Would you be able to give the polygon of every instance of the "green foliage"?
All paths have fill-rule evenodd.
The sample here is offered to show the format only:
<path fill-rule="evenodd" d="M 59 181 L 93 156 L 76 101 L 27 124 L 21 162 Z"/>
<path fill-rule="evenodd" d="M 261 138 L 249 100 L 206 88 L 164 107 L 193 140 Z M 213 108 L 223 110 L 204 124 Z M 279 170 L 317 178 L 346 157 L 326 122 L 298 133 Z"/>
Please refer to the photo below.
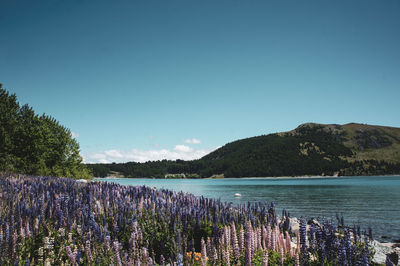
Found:
<path fill-rule="evenodd" d="M 61 125 L 53 118 L 44 114 L 39 117 L 32 108 L 27 105 L 20 106 L 15 95 L 11 94 L 4 90 L 0 83 L 0 171 L 49 176 L 62 176 L 80 178 L 86 178 L 90 177 L 90 172 L 82 163 L 82 159 L 79 153 L 79 145 L 76 140 L 72 137 L 70 130 Z"/>

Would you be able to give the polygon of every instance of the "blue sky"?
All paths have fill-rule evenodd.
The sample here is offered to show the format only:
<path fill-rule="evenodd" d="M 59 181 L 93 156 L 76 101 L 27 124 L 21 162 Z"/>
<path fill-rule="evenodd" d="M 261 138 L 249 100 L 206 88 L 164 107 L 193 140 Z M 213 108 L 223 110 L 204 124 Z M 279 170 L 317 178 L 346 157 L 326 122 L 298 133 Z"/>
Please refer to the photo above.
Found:
<path fill-rule="evenodd" d="M 81 147 L 81 152 L 86 162 L 105 162 L 142 161 L 160 159 L 189 159 L 198 158 L 217 147 L 241 138 L 290 130 L 305 122 L 334 123 L 340 124 L 354 122 L 400 127 L 399 105 L 400 91 L 400 1 L 391 0 L 383 1 L 222 1 L 218 0 L 108 1 L 22 1 L 0 0 L 0 81 L 6 89 L 17 94 L 21 103 L 29 103 L 37 112 L 51 115 L 74 132 Z"/>

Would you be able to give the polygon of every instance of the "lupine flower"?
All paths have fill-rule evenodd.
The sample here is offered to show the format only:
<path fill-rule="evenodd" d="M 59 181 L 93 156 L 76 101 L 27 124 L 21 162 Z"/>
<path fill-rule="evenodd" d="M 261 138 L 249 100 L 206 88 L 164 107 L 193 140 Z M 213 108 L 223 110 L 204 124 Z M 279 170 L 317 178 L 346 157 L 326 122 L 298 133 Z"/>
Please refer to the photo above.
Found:
<path fill-rule="evenodd" d="M 163 266 L 165 265 L 165 259 L 163 255 L 160 255 L 160 265 Z"/>
<path fill-rule="evenodd" d="M 119 251 L 119 245 L 118 241 L 114 241 L 113 244 L 114 259 L 115 263 L 119 266 L 122 266 L 122 264 Z"/>
<path fill-rule="evenodd" d="M 263 254 L 263 259 L 262 266 L 268 266 L 268 259 L 269 255 L 268 254 L 268 250 L 266 249 L 264 249 Z"/>
<path fill-rule="evenodd" d="M 295 266 L 300 266 L 299 253 L 296 252 L 295 257 Z"/>
<path fill-rule="evenodd" d="M 360 246 L 361 233 L 359 227 L 353 229 L 354 239 L 350 239 L 350 231 L 343 229 L 341 220 L 339 230 L 330 222 L 323 222 L 321 228 L 311 225 L 308 233 L 303 220 L 298 237 L 297 253 L 292 247 L 289 215 L 286 211 L 282 211 L 282 217 L 278 220 L 273 203 L 262 202 L 243 204 L 236 206 L 213 199 L 198 198 L 188 193 L 152 189 L 145 187 L 132 187 L 100 182 L 78 183 L 71 179 L 64 178 L 34 177 L 25 176 L 16 178 L 12 176 L 0 177 L 0 190 L 2 194 L 0 201 L 0 265 L 12 265 L 18 257 L 22 259 L 20 249 L 36 264 L 57 263 L 49 258 L 63 253 L 63 247 L 70 263 L 75 265 L 85 261 L 101 265 L 111 261 L 116 265 L 127 264 L 165 264 L 165 257 L 172 263 L 179 260 L 177 254 L 192 252 L 191 258 L 204 264 L 204 257 L 210 264 L 235 263 L 244 259 L 247 265 L 262 258 L 255 258 L 264 248 L 263 261 L 268 253 L 267 248 L 282 253 L 281 259 L 291 256 L 299 262 L 299 251 L 306 255 L 317 251 L 318 264 L 326 260 L 335 264 L 340 260 L 355 264 L 357 259 L 364 265 L 369 263 L 369 251 L 368 240 Z M 44 245 L 37 250 L 27 244 L 38 238 L 43 237 Z M 85 253 L 84 260 L 80 261 L 81 255 L 81 247 Z M 191 263 L 189 259 L 184 261 L 182 256 L 181 264 Z M 301 262 L 308 263 L 308 259 L 305 255 Z M 345 239 L 338 237 L 345 231 Z M 53 242 L 55 235 L 58 243 Z M 358 248 L 363 245 L 366 249 Z"/>
<path fill-rule="evenodd" d="M 76 263 L 76 259 L 75 254 L 73 254 L 70 247 L 68 246 L 66 246 L 65 249 L 66 249 L 66 253 L 72 265 L 75 265 Z"/>
<path fill-rule="evenodd" d="M 90 246 L 90 240 L 87 240 L 85 246 L 85 250 L 87 258 L 89 263 L 93 261 L 93 259 Z"/>
<path fill-rule="evenodd" d="M 244 250 L 245 243 L 244 232 L 243 227 L 240 228 L 239 237 L 239 244 L 240 252 L 241 254 Z"/>
<path fill-rule="evenodd" d="M 393 262 L 391 260 L 389 254 L 387 254 L 386 257 L 385 265 L 388 266 L 395 266 Z"/>
<path fill-rule="evenodd" d="M 306 243 L 306 223 L 305 219 L 301 219 L 300 222 L 299 234 L 300 236 L 300 247 L 301 257 L 302 261 L 307 261 L 308 259 L 308 253 Z"/>
<path fill-rule="evenodd" d="M 205 266 L 206 264 L 207 259 L 206 246 L 204 239 L 202 237 L 201 242 L 201 262 L 202 266 Z"/>
<path fill-rule="evenodd" d="M 183 266 L 183 258 L 182 254 L 178 254 L 177 257 L 177 263 L 176 261 L 177 266 Z"/>
<path fill-rule="evenodd" d="M 234 258 L 237 259 L 240 257 L 240 250 L 237 237 L 236 232 L 235 224 L 233 222 L 232 225 L 232 243 L 232 249 Z"/>
<path fill-rule="evenodd" d="M 246 231 L 245 250 L 245 265 L 247 266 L 251 266 L 252 256 L 252 248 L 251 246 L 253 241 L 252 240 L 252 228 L 251 223 L 249 220 L 247 223 Z"/>

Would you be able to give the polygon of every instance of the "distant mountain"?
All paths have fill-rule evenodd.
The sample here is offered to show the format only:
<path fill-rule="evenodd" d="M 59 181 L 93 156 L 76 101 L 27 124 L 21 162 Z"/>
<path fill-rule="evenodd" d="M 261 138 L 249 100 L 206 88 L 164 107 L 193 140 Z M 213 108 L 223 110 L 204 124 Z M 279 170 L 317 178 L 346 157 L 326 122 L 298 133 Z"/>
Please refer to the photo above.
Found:
<path fill-rule="evenodd" d="M 97 175 L 106 175 L 111 171 L 119 172 L 128 177 L 165 177 L 165 175 L 183 173 L 200 177 L 209 177 L 215 175 L 229 177 L 295 176 L 310 175 L 369 175 L 400 174 L 400 128 L 351 123 L 346 125 L 306 123 L 291 131 L 248 138 L 235 141 L 227 144 L 198 160 L 190 161 L 167 161 L 167 160 L 143 163 L 103 164 L 89 165 Z"/>

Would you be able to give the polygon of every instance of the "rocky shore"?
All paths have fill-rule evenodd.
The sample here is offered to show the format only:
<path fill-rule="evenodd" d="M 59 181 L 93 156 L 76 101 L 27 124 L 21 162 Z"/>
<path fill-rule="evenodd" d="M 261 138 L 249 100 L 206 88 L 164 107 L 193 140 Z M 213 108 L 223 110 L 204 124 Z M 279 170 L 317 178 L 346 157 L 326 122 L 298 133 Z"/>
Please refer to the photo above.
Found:
<path fill-rule="evenodd" d="M 385 264 L 387 255 L 395 265 L 399 265 L 400 251 L 400 243 L 381 242 L 376 240 L 372 240 L 368 242 L 369 246 L 373 248 L 373 257 L 372 262 L 379 264 Z M 290 218 L 290 223 L 293 232 L 298 233 L 300 226 L 300 222 L 298 218 Z M 318 221 L 314 219 L 308 220 L 308 224 L 313 223 L 319 225 Z M 307 232 L 309 228 L 309 225 L 307 225 Z"/>

